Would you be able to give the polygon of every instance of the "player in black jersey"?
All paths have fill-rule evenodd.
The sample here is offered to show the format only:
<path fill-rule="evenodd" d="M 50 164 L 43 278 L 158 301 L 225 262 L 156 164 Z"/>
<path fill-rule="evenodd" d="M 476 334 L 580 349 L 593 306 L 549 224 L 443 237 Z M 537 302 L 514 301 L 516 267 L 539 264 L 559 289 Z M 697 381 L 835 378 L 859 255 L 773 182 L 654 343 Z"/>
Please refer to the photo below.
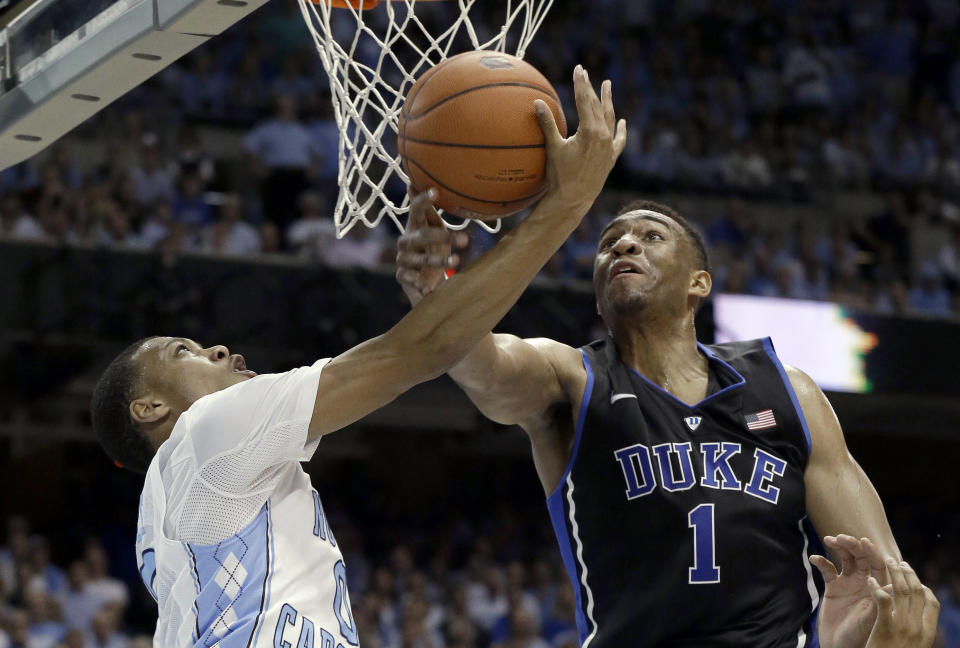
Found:
<path fill-rule="evenodd" d="M 549 511 L 577 600 L 577 623 L 583 648 L 666 646 L 799 647 L 819 645 L 828 648 L 864 647 L 878 613 L 870 580 L 887 581 L 882 555 L 898 570 L 900 557 L 876 490 L 846 448 L 841 428 L 825 395 L 804 372 L 781 364 L 769 339 L 708 346 L 697 344 L 693 313 L 712 288 L 707 256 L 701 237 L 675 210 L 651 201 L 628 206 L 602 231 L 593 271 L 598 308 L 610 335 L 578 350 L 552 340 L 490 334 L 449 372 L 486 416 L 503 424 L 519 424 L 530 436 L 536 468 L 547 496 Z M 440 285 L 452 238 L 439 227 L 411 229 L 400 239 L 397 277 L 413 303 Z M 843 567 L 840 576 L 823 556 L 812 559 L 827 579 L 826 592 L 811 566 L 810 549 L 819 545 L 817 531 Z M 871 638 L 872 646 L 922 646 L 912 640 L 883 644 Z"/>

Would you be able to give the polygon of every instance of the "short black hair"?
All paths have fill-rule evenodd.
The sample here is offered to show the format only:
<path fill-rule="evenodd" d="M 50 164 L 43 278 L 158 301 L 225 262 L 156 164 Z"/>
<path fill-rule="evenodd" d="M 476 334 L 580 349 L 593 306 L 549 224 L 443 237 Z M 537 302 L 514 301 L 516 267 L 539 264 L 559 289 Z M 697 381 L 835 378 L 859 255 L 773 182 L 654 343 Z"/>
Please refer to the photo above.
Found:
<path fill-rule="evenodd" d="M 146 473 L 154 454 L 154 449 L 138 425 L 130 415 L 129 406 L 137 386 L 137 368 L 133 358 L 138 349 L 152 336 L 133 343 L 118 354 L 103 372 L 94 389 L 91 401 L 91 416 L 93 428 L 101 445 L 108 456 L 123 467 L 142 474 Z"/>
<path fill-rule="evenodd" d="M 622 207 L 616 215 L 617 217 L 634 211 L 645 210 L 659 213 L 667 216 L 679 224 L 686 234 L 696 253 L 697 269 L 710 271 L 710 262 L 706 245 L 702 236 L 696 228 L 676 210 L 666 205 L 650 200 L 635 200 Z"/>

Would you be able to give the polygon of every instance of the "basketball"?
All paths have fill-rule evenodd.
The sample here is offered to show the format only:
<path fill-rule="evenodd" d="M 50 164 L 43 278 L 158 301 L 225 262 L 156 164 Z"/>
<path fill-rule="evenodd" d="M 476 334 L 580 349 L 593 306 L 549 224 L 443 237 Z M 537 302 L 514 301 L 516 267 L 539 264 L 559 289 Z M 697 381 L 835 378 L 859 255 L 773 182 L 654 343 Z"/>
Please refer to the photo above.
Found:
<path fill-rule="evenodd" d="M 533 101 L 540 98 L 550 107 L 562 135 L 566 136 L 566 124 L 557 94 L 544 76 L 531 65 L 516 57 L 496 52 L 477 50 L 454 56 L 426 71 L 408 91 L 399 119 L 398 146 L 403 167 L 417 193 L 432 187 L 438 191 L 437 207 L 463 218 L 493 220 L 526 208 L 535 202 L 545 190 L 545 151 L 544 140 Z"/>

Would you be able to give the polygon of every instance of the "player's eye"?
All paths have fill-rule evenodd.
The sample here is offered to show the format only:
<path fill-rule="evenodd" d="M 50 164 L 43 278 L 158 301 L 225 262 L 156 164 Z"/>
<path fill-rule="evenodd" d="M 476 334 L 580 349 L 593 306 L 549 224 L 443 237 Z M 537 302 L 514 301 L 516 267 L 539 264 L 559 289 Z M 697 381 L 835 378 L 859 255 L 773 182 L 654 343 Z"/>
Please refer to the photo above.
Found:
<path fill-rule="evenodd" d="M 647 232 L 646 237 L 649 240 L 663 240 L 663 237 L 658 232 L 654 231 L 651 231 Z"/>
<path fill-rule="evenodd" d="M 179 344 L 176 349 L 175 351 L 175 355 L 179 355 L 182 351 L 189 351 L 189 347 L 188 347 L 184 344 Z"/>

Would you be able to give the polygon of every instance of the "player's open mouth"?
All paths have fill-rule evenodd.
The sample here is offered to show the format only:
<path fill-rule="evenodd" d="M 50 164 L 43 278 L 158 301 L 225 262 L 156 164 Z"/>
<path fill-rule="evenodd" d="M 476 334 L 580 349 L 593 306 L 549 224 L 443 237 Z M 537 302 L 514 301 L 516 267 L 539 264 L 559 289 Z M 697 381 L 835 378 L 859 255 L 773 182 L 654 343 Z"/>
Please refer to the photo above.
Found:
<path fill-rule="evenodd" d="M 624 261 L 617 261 L 612 267 L 610 275 L 611 280 L 615 279 L 621 276 L 628 275 L 637 275 L 644 274 L 642 269 L 632 263 Z"/>
<path fill-rule="evenodd" d="M 257 373 L 251 370 L 247 369 L 243 356 L 239 354 L 235 356 L 233 363 L 233 372 L 238 373 L 252 377 L 257 376 Z"/>

